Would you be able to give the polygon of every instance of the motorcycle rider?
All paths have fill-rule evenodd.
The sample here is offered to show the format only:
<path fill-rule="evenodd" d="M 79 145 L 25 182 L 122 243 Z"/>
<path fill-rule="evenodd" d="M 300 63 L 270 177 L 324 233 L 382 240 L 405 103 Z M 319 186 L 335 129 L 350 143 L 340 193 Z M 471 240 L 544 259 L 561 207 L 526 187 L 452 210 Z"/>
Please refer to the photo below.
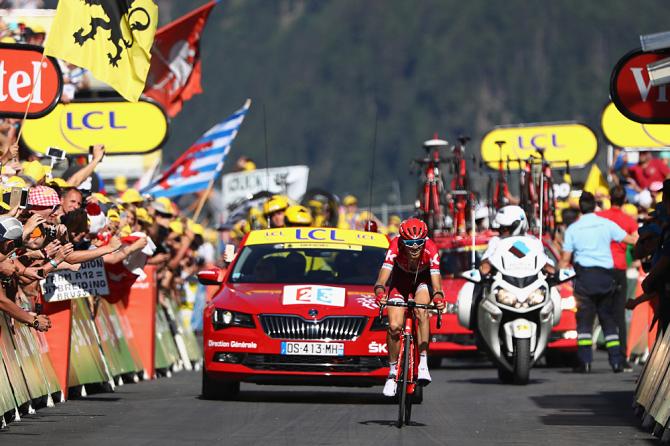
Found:
<path fill-rule="evenodd" d="M 428 237 L 428 228 L 424 222 L 416 218 L 411 218 L 400 223 L 399 236 L 392 240 L 374 287 L 375 298 L 378 305 L 385 305 L 391 290 L 398 292 L 391 299 L 407 299 L 412 293 L 417 304 L 430 304 L 431 298 L 440 311 L 445 307 L 444 294 L 441 288 L 440 257 L 437 247 Z M 404 324 L 404 307 L 388 307 L 388 317 L 389 323 L 387 337 L 390 370 L 383 392 L 384 396 L 394 396 L 397 388 L 396 379 L 400 337 Z M 427 354 L 430 332 L 428 311 L 416 308 L 415 313 L 418 320 L 418 330 L 417 337 L 420 355 L 418 371 L 418 383 L 425 386 L 431 382 L 427 361 Z M 389 293 L 385 292 L 387 283 L 389 283 Z"/>
<path fill-rule="evenodd" d="M 514 205 L 507 205 L 499 209 L 493 220 L 498 227 L 499 235 L 495 236 L 490 239 L 486 250 L 482 256 L 481 262 L 479 269 L 482 276 L 485 277 L 492 273 L 492 267 L 489 258 L 494 254 L 501 239 L 513 236 L 527 236 L 528 222 L 524 211 L 520 206 Z M 472 304 L 470 322 L 474 331 L 477 321 L 477 308 L 483 297 L 483 287 L 481 283 L 477 283 L 474 287 L 473 292 L 474 299 Z M 548 264 L 544 268 L 545 272 L 550 273 L 555 273 L 554 265 Z M 534 237 L 531 238 L 541 244 L 541 242 Z"/>
<path fill-rule="evenodd" d="M 516 205 L 507 205 L 499 209 L 494 219 L 494 221 L 498 228 L 499 235 L 492 237 L 489 241 L 487 249 L 482 256 L 482 260 L 479 268 L 482 275 L 488 275 L 491 271 L 491 265 L 488 259 L 492 256 L 496 249 L 500 239 L 512 236 L 519 236 L 524 235 L 528 229 L 528 223 L 525 213 L 521 207 Z"/>

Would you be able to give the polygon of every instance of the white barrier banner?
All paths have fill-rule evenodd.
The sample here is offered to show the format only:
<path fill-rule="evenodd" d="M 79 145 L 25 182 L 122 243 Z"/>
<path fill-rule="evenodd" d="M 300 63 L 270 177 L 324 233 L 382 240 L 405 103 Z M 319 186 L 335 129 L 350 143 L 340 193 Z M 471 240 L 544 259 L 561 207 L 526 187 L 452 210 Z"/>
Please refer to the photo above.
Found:
<path fill-rule="evenodd" d="M 52 302 L 61 301 L 100 295 L 105 295 L 110 294 L 102 257 L 91 261 L 82 263 L 79 271 L 60 271 L 49 274 L 46 279 L 41 281 L 41 286 L 46 302 Z"/>
<path fill-rule="evenodd" d="M 302 165 L 296 166 L 289 166 L 266 169 L 260 169 L 252 171 L 230 173 L 222 176 L 222 189 L 224 213 L 227 213 L 229 205 L 256 193 L 265 190 L 275 193 L 285 194 L 290 198 L 294 200 L 298 200 L 306 193 L 309 171 L 309 167 Z"/>

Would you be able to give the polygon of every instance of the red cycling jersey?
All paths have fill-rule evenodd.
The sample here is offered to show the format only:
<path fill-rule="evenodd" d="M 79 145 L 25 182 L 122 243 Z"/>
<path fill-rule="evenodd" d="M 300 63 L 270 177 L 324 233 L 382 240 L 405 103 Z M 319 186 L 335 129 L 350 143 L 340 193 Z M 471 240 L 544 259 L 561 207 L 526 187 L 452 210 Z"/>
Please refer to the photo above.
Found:
<path fill-rule="evenodd" d="M 399 241 L 400 237 L 397 237 L 392 240 L 384 261 L 382 268 L 393 270 L 394 266 L 398 266 L 401 271 L 411 274 L 417 274 L 417 268 L 410 266 L 410 260 L 405 251 L 399 248 Z M 430 274 L 440 275 L 440 256 L 439 251 L 433 241 L 426 237 L 424 248 L 421 256 L 419 260 L 418 275 L 429 269 Z"/>

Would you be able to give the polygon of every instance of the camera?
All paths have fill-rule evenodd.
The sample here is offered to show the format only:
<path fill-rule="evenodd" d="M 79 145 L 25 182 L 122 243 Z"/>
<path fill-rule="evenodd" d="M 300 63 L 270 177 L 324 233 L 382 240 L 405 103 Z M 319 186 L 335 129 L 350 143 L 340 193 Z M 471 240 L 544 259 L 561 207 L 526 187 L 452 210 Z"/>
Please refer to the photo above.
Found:
<path fill-rule="evenodd" d="M 54 159 L 63 160 L 65 159 L 67 154 L 64 150 L 54 147 L 48 147 L 46 153 L 47 156 Z"/>
<path fill-rule="evenodd" d="M 56 227 L 52 225 L 42 225 L 42 228 L 44 233 L 47 237 L 52 239 L 56 239 L 58 235 Z"/>

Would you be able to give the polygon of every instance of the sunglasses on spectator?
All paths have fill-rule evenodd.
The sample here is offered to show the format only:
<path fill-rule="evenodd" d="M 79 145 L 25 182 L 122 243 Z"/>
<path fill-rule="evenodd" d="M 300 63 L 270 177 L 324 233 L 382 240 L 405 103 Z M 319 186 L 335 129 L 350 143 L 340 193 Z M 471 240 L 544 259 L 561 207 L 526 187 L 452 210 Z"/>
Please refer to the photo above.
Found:
<path fill-rule="evenodd" d="M 420 247 L 424 245 L 425 241 L 425 239 L 416 239 L 412 240 L 402 240 L 403 244 L 408 247 Z"/>
<path fill-rule="evenodd" d="M 43 234 L 43 233 L 42 229 L 38 226 L 30 233 L 29 238 L 32 239 L 36 239 L 42 236 Z"/>

